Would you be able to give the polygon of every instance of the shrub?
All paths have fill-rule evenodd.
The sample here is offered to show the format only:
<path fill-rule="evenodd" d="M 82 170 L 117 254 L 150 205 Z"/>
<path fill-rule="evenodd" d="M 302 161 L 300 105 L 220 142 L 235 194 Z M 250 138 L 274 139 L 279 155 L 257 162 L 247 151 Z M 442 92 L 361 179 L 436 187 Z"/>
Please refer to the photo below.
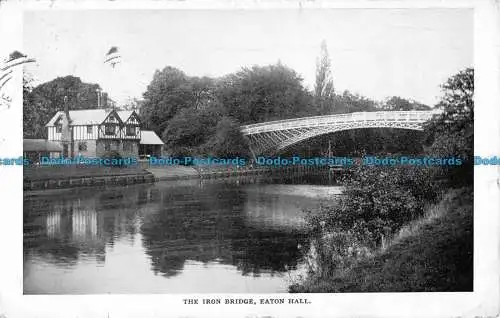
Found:
<path fill-rule="evenodd" d="M 104 153 L 101 157 L 103 159 L 114 159 L 118 160 L 118 164 L 109 165 L 112 167 L 124 167 L 125 165 L 123 162 L 121 154 L 119 152 L 112 150 L 113 151 L 108 151 Z"/>
<path fill-rule="evenodd" d="M 346 181 L 346 188 L 344 194 L 335 206 L 323 206 L 316 212 L 307 214 L 307 221 L 317 233 L 334 232 L 350 233 L 356 241 L 372 248 L 382 243 L 383 239 L 392 235 L 404 225 L 410 221 L 422 215 L 427 204 L 434 201 L 437 197 L 437 192 L 431 183 L 428 169 L 420 167 L 408 167 L 398 166 L 394 167 L 374 166 L 354 166 Z"/>

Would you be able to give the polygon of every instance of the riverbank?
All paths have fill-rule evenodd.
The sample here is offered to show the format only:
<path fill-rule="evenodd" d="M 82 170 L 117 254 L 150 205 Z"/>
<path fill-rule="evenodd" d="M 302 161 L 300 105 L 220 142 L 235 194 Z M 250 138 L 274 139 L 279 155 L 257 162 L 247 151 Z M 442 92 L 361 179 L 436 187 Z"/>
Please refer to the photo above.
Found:
<path fill-rule="evenodd" d="M 23 168 L 23 191 L 32 191 L 73 188 L 80 187 L 95 187 L 133 184 L 154 182 L 154 176 L 149 172 L 139 167 L 109 167 L 87 166 L 34 166 Z"/>
<path fill-rule="evenodd" d="M 184 166 L 180 165 L 158 166 L 151 166 L 146 162 L 139 162 L 138 166 L 124 167 L 73 166 L 40 166 L 24 167 L 23 174 L 23 191 L 40 191 L 90 187 L 117 186 L 164 181 L 171 181 L 191 179 L 203 179 L 226 178 L 244 176 L 265 176 L 275 178 L 287 178 L 291 176 L 299 177 L 305 174 L 314 175 L 326 174 L 331 178 L 338 178 L 344 171 L 337 169 L 328 171 L 329 167 L 315 167 L 299 166 L 281 167 L 255 166 Z"/>
<path fill-rule="evenodd" d="M 372 256 L 360 260 L 348 268 L 329 277 L 311 277 L 290 287 L 290 291 L 299 293 L 364 292 L 430 292 L 473 291 L 473 193 L 471 188 L 462 189 L 449 191 L 439 203 L 429 208 L 425 216 L 404 227 L 385 250 L 379 252 Z"/>
<path fill-rule="evenodd" d="M 301 175 L 305 174 L 312 175 L 323 174 L 328 173 L 329 167 L 291 166 L 278 167 L 272 166 L 254 166 L 250 165 L 246 166 L 224 165 L 184 166 L 179 165 L 159 166 L 146 166 L 143 168 L 154 175 L 156 181 L 169 181 L 183 179 L 201 178 L 201 179 L 224 178 L 241 176 L 262 175 L 273 177 L 287 177 L 291 175 Z M 331 175 L 339 176 L 344 170 L 336 168 L 330 171 Z"/>

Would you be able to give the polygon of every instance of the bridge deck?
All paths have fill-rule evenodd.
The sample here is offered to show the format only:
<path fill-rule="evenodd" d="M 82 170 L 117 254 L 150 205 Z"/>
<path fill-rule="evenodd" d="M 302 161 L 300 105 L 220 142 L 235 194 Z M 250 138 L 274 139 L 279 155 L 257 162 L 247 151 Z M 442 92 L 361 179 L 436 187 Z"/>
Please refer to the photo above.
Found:
<path fill-rule="evenodd" d="M 241 131 L 249 140 L 251 149 L 254 154 L 266 152 L 270 150 L 281 150 L 289 146 L 309 138 L 324 134 L 340 131 L 363 128 L 397 128 L 415 130 L 423 130 L 423 124 L 429 120 L 435 115 L 441 113 L 441 110 L 436 109 L 428 111 L 390 111 L 360 112 L 344 114 L 338 114 L 322 116 L 315 116 L 281 120 L 245 125 L 240 127 Z"/>

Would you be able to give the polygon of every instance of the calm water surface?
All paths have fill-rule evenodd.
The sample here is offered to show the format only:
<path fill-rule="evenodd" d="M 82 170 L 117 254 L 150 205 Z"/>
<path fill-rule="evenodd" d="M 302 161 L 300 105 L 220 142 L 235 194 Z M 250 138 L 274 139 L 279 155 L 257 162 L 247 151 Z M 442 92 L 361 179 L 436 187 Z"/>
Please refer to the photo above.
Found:
<path fill-rule="evenodd" d="M 270 180 L 248 179 L 230 179 L 226 180 L 194 180 L 158 183 L 151 185 L 138 185 L 121 188 L 85 190 L 78 193 L 62 192 L 24 198 L 24 294 L 146 293 L 265 293 L 286 292 L 292 277 L 304 270 L 303 255 L 309 245 L 304 230 L 303 209 L 314 208 L 323 200 L 328 199 L 340 191 L 339 187 L 314 184 L 303 184 L 303 179 L 277 184 Z"/>

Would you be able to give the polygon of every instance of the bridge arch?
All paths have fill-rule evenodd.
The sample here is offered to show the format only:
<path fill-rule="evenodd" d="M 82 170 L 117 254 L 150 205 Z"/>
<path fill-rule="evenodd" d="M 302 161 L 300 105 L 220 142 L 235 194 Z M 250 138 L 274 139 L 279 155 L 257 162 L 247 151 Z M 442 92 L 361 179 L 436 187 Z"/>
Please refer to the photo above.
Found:
<path fill-rule="evenodd" d="M 266 122 L 243 126 L 241 126 L 242 133 L 248 138 L 250 147 L 254 156 L 261 154 L 275 153 L 300 142 L 314 137 L 330 133 L 365 128 L 395 128 L 422 131 L 424 123 L 440 112 L 436 110 L 430 111 L 394 111 L 364 112 L 334 115 L 306 117 L 301 118 Z"/>

